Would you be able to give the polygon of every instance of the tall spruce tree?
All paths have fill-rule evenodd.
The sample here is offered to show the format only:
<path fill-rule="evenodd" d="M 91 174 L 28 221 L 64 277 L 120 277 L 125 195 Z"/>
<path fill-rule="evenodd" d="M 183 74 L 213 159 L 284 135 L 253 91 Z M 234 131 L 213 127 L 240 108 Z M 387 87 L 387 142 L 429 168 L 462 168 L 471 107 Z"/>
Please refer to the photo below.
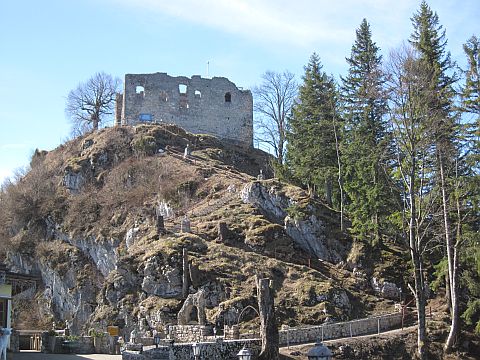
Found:
<path fill-rule="evenodd" d="M 297 104 L 293 108 L 292 117 L 290 121 L 290 131 L 287 136 L 287 164 L 294 178 L 303 185 L 312 190 L 319 189 L 324 189 L 325 198 L 329 204 L 333 204 L 333 195 L 334 180 L 338 171 L 335 142 L 335 132 L 334 123 L 336 115 L 336 89 L 334 80 L 324 72 L 318 55 L 314 53 L 310 58 L 309 62 L 305 68 L 305 74 L 299 90 L 299 96 Z"/>
<path fill-rule="evenodd" d="M 458 157 L 458 145 L 456 141 L 458 129 L 458 119 L 454 113 L 454 100 L 455 92 L 452 85 L 458 80 L 454 70 L 455 65 L 451 60 L 450 54 L 446 49 L 447 41 L 445 35 L 445 31 L 439 23 L 438 16 L 435 12 L 431 10 L 426 1 L 422 1 L 419 11 L 413 15 L 412 20 L 414 30 L 409 41 L 419 53 L 420 59 L 428 73 L 429 85 L 426 90 L 431 94 L 428 105 L 428 118 L 430 134 L 435 150 L 436 173 L 437 183 L 441 196 L 442 222 L 448 265 L 448 272 L 447 285 L 451 306 L 451 328 L 445 344 L 445 350 L 449 351 L 456 340 L 459 326 L 458 289 L 458 263 L 457 248 L 451 228 L 452 216 L 451 196 L 453 189 L 449 185 L 454 175 L 455 161 Z"/>
<path fill-rule="evenodd" d="M 465 72 L 465 84 L 462 90 L 462 100 L 464 111 L 478 115 L 477 122 L 480 121 L 480 40 L 474 35 L 462 46 L 467 57 L 468 64 L 468 68 Z"/>
<path fill-rule="evenodd" d="M 461 90 L 462 104 L 462 110 L 467 113 L 473 114 L 476 117 L 469 128 L 472 141 L 471 150 L 472 155 L 473 167 L 477 169 L 480 162 L 480 42 L 479 38 L 474 35 L 462 46 L 467 57 L 468 67 L 465 72 L 465 83 Z"/>
<path fill-rule="evenodd" d="M 370 26 L 365 18 L 362 22 L 356 33 L 356 39 L 351 51 L 351 57 L 346 59 L 349 65 L 349 70 L 347 76 L 343 78 L 342 95 L 344 106 L 344 117 L 346 124 L 345 139 L 343 146 L 345 169 L 345 189 L 347 197 L 347 210 L 352 222 L 353 233 L 358 237 L 375 243 L 379 243 L 382 226 L 385 222 L 392 197 L 389 193 L 388 179 L 389 145 L 384 116 L 387 109 L 387 101 L 383 86 L 385 81 L 381 66 L 381 57 L 378 46 L 372 41 Z"/>
<path fill-rule="evenodd" d="M 469 152 L 466 158 L 467 167 L 470 172 L 467 181 L 462 190 L 468 193 L 467 199 L 468 209 L 463 213 L 468 215 L 467 226 L 463 229 L 466 246 L 463 250 L 462 265 L 464 269 L 462 276 L 462 281 L 468 291 L 463 298 L 467 303 L 466 309 L 462 316 L 467 325 L 473 325 L 476 333 L 480 335 L 480 228 L 480 194 L 478 190 L 480 186 L 480 40 L 474 35 L 463 46 L 468 63 L 468 67 L 464 72 L 466 81 L 462 87 L 462 109 L 465 113 L 472 114 L 473 118 L 467 116 L 468 124 L 468 138 Z"/>

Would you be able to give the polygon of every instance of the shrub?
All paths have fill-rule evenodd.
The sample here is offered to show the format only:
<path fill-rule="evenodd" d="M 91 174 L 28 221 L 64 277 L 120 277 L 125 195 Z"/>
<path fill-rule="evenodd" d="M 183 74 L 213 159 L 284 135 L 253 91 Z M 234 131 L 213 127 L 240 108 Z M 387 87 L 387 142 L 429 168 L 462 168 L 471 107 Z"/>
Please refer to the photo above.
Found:
<path fill-rule="evenodd" d="M 133 139 L 131 144 L 134 151 L 137 156 L 147 156 L 155 154 L 157 147 L 155 138 L 152 136 L 146 135 L 142 135 Z"/>

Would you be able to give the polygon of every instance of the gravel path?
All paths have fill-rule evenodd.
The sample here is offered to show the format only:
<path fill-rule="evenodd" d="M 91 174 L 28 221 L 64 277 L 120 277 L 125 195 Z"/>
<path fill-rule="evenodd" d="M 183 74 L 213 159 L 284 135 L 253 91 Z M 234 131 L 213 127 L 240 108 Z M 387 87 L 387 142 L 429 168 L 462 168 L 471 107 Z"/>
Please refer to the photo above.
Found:
<path fill-rule="evenodd" d="M 116 355 L 94 354 L 87 355 L 65 354 L 46 354 L 35 352 L 23 352 L 19 353 L 8 353 L 7 360 L 89 360 L 121 360 L 121 355 Z"/>

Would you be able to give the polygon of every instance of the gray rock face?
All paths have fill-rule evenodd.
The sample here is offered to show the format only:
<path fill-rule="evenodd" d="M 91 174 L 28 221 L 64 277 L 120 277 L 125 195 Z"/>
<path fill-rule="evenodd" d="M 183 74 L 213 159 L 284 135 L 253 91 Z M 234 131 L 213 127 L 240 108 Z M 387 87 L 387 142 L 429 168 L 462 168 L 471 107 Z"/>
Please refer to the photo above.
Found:
<path fill-rule="evenodd" d="M 300 247 L 311 255 L 323 260 L 334 262 L 342 261 L 345 256 L 345 250 L 340 243 L 331 241 L 327 237 L 327 230 L 325 222 L 315 215 L 315 209 L 312 205 L 307 209 L 310 214 L 306 219 L 294 219 L 288 216 L 286 209 L 295 203 L 294 199 L 288 197 L 284 194 L 277 191 L 275 186 L 268 188 L 261 182 L 253 182 L 246 185 L 241 193 L 241 197 L 244 202 L 252 204 L 260 208 L 269 218 L 273 219 L 279 223 L 283 223 L 286 232 L 296 243 Z"/>
<path fill-rule="evenodd" d="M 249 203 L 257 206 L 274 218 L 276 221 L 283 221 L 287 215 L 286 209 L 292 204 L 292 200 L 277 193 L 275 187 L 268 188 L 264 186 L 259 182 L 253 182 L 246 185 L 241 192 L 241 197 L 244 203 Z"/>
<path fill-rule="evenodd" d="M 312 215 L 307 220 L 297 220 L 287 216 L 284 221 L 286 233 L 295 240 L 298 245 L 303 249 L 320 259 L 333 262 L 339 262 L 343 258 L 333 249 L 329 249 L 327 246 L 327 241 L 325 233 L 325 226 L 323 222 Z"/>
<path fill-rule="evenodd" d="M 381 296 L 390 299 L 394 300 L 398 300 L 399 299 L 402 292 L 401 288 L 399 288 L 395 283 L 379 280 L 375 277 L 372 277 L 371 282 L 372 287 L 375 292 Z"/>
<path fill-rule="evenodd" d="M 120 243 L 120 239 L 105 239 L 99 240 L 93 236 L 81 237 L 76 237 L 74 238 L 62 231 L 62 228 L 60 224 L 56 224 L 52 219 L 47 218 L 47 236 L 52 239 L 57 239 L 68 243 L 76 247 L 89 257 L 104 277 L 105 277 L 116 268 L 118 257 L 117 249 Z"/>
<path fill-rule="evenodd" d="M 74 172 L 69 169 L 66 169 L 64 174 L 63 181 L 63 185 L 72 193 L 78 193 L 85 182 L 85 179 L 81 172 Z"/>
<path fill-rule="evenodd" d="M 177 267 L 173 267 L 167 264 L 168 265 L 159 266 L 159 261 L 156 257 L 152 257 L 145 262 L 143 282 L 141 286 L 143 291 L 150 295 L 156 295 L 165 298 L 173 298 L 182 295 L 182 279 L 180 271 Z"/>
<path fill-rule="evenodd" d="M 139 230 L 139 228 L 138 227 L 134 227 L 132 228 L 131 228 L 127 231 L 125 239 L 127 249 L 129 249 L 135 242 L 136 236 Z"/>
<path fill-rule="evenodd" d="M 105 277 L 116 268 L 118 257 L 117 249 L 121 241 L 117 239 L 106 239 L 102 241 L 97 240 L 94 236 L 90 236 L 83 238 L 71 238 L 66 235 L 60 237 L 65 241 L 76 247 L 91 258 L 92 261 L 104 277 Z"/>
<path fill-rule="evenodd" d="M 96 280 L 92 278 L 80 284 L 77 278 L 79 273 L 87 264 L 80 258 L 74 255 L 69 258 L 69 265 L 66 271 L 61 271 L 55 270 L 51 264 L 40 259 L 30 259 L 23 257 L 18 253 L 9 257 L 7 260 L 10 269 L 23 273 L 36 273 L 40 275 L 46 287 L 44 294 L 44 301 L 49 309 L 60 319 L 66 320 L 70 328 L 73 333 L 80 333 L 83 327 L 86 323 L 92 311 L 90 304 L 95 303 L 96 293 Z"/>

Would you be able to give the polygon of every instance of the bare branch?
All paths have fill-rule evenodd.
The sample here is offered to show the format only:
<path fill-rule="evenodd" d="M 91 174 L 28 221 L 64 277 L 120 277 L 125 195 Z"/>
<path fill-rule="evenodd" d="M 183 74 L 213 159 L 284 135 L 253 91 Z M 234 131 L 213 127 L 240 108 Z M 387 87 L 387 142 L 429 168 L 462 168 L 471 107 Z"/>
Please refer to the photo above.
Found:
<path fill-rule="evenodd" d="M 294 74 L 287 71 L 280 73 L 269 71 L 262 75 L 262 84 L 254 88 L 253 92 L 255 100 L 254 109 L 256 115 L 255 119 L 257 132 L 256 140 L 262 143 L 268 144 L 272 149 L 276 157 L 279 164 L 283 164 L 285 152 L 286 133 L 288 129 L 288 117 L 291 113 L 291 109 L 296 99 L 298 86 L 295 80 Z"/>
<path fill-rule="evenodd" d="M 97 73 L 84 83 L 80 83 L 77 87 L 68 94 L 65 110 L 66 116 L 70 119 L 72 126 L 72 135 L 77 136 L 89 131 L 98 129 L 99 124 L 106 122 L 113 113 L 116 95 L 120 89 L 121 80 L 103 72 Z"/>

